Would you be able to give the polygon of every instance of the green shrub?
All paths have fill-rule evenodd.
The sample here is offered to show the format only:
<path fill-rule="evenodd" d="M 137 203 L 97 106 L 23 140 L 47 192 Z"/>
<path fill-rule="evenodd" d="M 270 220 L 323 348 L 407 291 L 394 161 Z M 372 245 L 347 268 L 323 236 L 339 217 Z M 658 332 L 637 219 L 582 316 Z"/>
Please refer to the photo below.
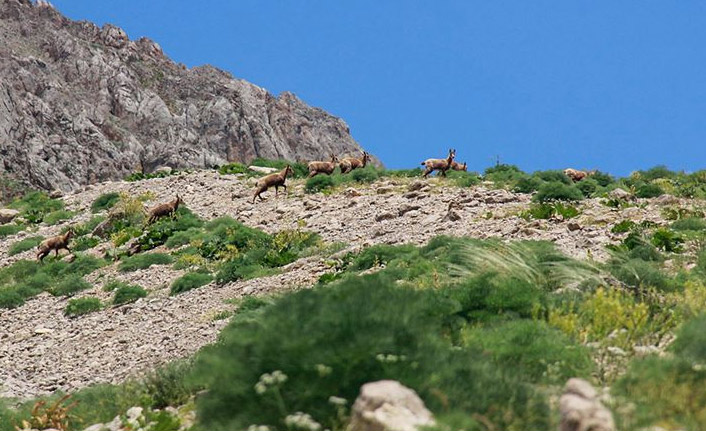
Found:
<path fill-rule="evenodd" d="M 139 299 L 147 296 L 147 291 L 140 286 L 134 285 L 123 285 L 116 288 L 114 294 L 112 303 L 114 305 L 118 305 L 135 302 Z"/>
<path fill-rule="evenodd" d="M 553 384 L 562 384 L 572 377 L 589 377 L 592 369 L 592 362 L 588 350 L 584 347 L 574 343 L 565 335 L 558 330 L 550 328 L 546 323 L 529 320 L 516 320 L 503 323 L 489 328 L 475 327 L 467 331 L 464 335 L 465 344 L 479 348 L 491 355 L 496 362 L 503 368 L 514 368 L 532 382 L 541 382 Z"/>
<path fill-rule="evenodd" d="M 418 254 L 418 249 L 411 245 L 406 245 L 394 246 L 381 244 L 369 247 L 363 250 L 353 261 L 350 267 L 352 270 L 357 271 L 369 269 L 375 266 L 387 263 L 394 259 Z"/>
<path fill-rule="evenodd" d="M 187 208 L 181 206 L 176 212 L 173 218 L 166 217 L 158 220 L 144 229 L 144 234 L 139 238 L 139 243 L 143 251 L 157 247 L 163 244 L 175 233 L 181 231 L 185 231 L 189 229 L 202 226 L 203 222 Z"/>
<path fill-rule="evenodd" d="M 201 229 L 193 227 L 186 230 L 177 232 L 170 236 L 165 243 L 166 246 L 171 249 L 179 247 L 185 245 L 189 244 L 195 240 L 204 238 Z"/>
<path fill-rule="evenodd" d="M 647 182 L 662 178 L 674 178 L 677 174 L 669 169 L 663 165 L 659 165 L 644 171 L 638 171 L 637 173 L 640 179 Z"/>
<path fill-rule="evenodd" d="M 664 258 L 656 247 L 651 244 L 644 244 L 633 247 L 628 253 L 628 256 L 633 259 L 639 259 L 645 261 L 662 262 Z"/>
<path fill-rule="evenodd" d="M 575 185 L 582 193 L 586 198 L 592 197 L 598 189 L 599 185 L 595 179 L 591 178 L 586 178 L 580 181 Z"/>
<path fill-rule="evenodd" d="M 679 357 L 698 363 L 704 363 L 706 360 L 706 314 L 702 314 L 684 324 L 678 331 L 676 339 L 669 348 Z"/>
<path fill-rule="evenodd" d="M 652 244 L 656 247 L 666 252 L 677 252 L 681 251 L 681 244 L 685 241 L 673 231 L 668 229 L 660 228 L 653 232 L 651 240 Z"/>
<path fill-rule="evenodd" d="M 100 310 L 102 306 L 100 299 L 95 297 L 81 297 L 83 298 L 70 299 L 67 304 L 64 310 L 64 314 L 71 317 L 75 317 L 83 315 Z"/>
<path fill-rule="evenodd" d="M 44 216 L 43 221 L 45 223 L 48 225 L 55 225 L 61 221 L 69 219 L 73 217 L 75 213 L 65 210 L 57 210 L 59 211 L 54 211 Z"/>
<path fill-rule="evenodd" d="M 335 185 L 334 179 L 328 175 L 317 175 L 317 176 L 310 178 L 306 181 L 305 187 L 306 193 L 315 193 L 324 191 L 334 187 Z"/>
<path fill-rule="evenodd" d="M 678 231 L 699 231 L 706 230 L 706 220 L 702 218 L 696 217 L 689 217 L 677 220 L 672 223 L 671 228 Z"/>
<path fill-rule="evenodd" d="M 545 183 L 540 186 L 537 193 L 533 197 L 533 201 L 538 202 L 545 202 L 557 200 L 572 201 L 577 201 L 583 199 L 583 195 L 581 191 L 573 185 L 569 185 L 559 182 L 552 182 L 550 183 Z"/>
<path fill-rule="evenodd" d="M 50 293 L 55 296 L 71 296 L 78 292 L 91 288 L 91 284 L 85 281 L 80 275 L 76 274 L 68 276 L 61 281 L 50 289 Z"/>
<path fill-rule="evenodd" d="M 252 423 L 281 427 L 286 413 L 304 410 L 327 428 L 337 420 L 337 409 L 328 402 L 330 396 L 342 397 L 351 403 L 357 396 L 362 384 L 381 379 L 394 379 L 416 390 L 432 411 L 459 412 L 482 415 L 500 429 L 548 429 L 550 423 L 548 407 L 544 399 L 529 386 L 519 381 L 515 370 L 499 368 L 485 355 L 473 349 L 454 347 L 443 337 L 442 318 L 453 310 L 453 305 L 435 296 L 433 291 L 416 291 L 395 286 L 395 279 L 377 274 L 360 278 L 350 278 L 333 287 L 306 289 L 284 296 L 249 319 L 234 319 L 222 333 L 220 342 L 204 349 L 198 358 L 194 380 L 205 383 L 207 391 L 198 401 L 198 419 L 204 430 L 244 429 Z M 278 380 L 279 373 L 287 377 Z M 237 409 L 227 408 L 237 404 Z"/>
<path fill-rule="evenodd" d="M 450 180 L 454 182 L 456 186 L 461 187 L 470 187 L 476 185 L 481 181 L 477 174 L 472 172 L 456 171 L 451 170 L 447 172 L 447 176 Z"/>
<path fill-rule="evenodd" d="M 597 171 L 590 177 L 601 187 L 606 187 L 615 182 L 615 179 L 610 175 L 609 174 L 598 171 Z"/>
<path fill-rule="evenodd" d="M 377 171 L 374 167 L 370 166 L 366 166 L 365 168 L 360 168 L 354 170 L 349 174 L 354 181 L 358 183 L 371 183 L 378 179 L 379 176 Z"/>
<path fill-rule="evenodd" d="M 648 357 L 644 359 L 633 361 L 628 371 L 614 386 L 612 392 L 630 401 L 633 405 L 634 412 L 627 418 L 634 429 L 646 429 L 656 425 L 670 429 L 701 430 L 706 422 L 706 370 L 694 366 L 692 362 L 680 358 L 668 359 Z"/>
<path fill-rule="evenodd" d="M 124 258 L 117 269 L 121 272 L 131 272 L 140 269 L 146 269 L 153 265 L 164 265 L 173 263 L 173 257 L 170 255 L 162 253 L 144 253 Z"/>
<path fill-rule="evenodd" d="M 0 225 L 0 238 L 3 238 L 7 236 L 13 235 L 21 231 L 25 228 L 23 225 L 17 224 L 7 224 L 3 225 Z"/>
<path fill-rule="evenodd" d="M 643 184 L 637 187 L 635 194 L 638 198 L 652 198 L 660 196 L 665 193 L 664 192 L 661 187 L 655 184 L 651 184 Z"/>
<path fill-rule="evenodd" d="M 82 236 L 74 239 L 72 245 L 72 251 L 84 251 L 92 248 L 99 244 L 100 242 L 99 238 L 92 236 Z"/>
<path fill-rule="evenodd" d="M 221 175 L 232 174 L 246 174 L 250 173 L 247 166 L 239 163 L 230 163 L 219 167 L 218 171 Z"/>
<path fill-rule="evenodd" d="M 242 261 L 237 260 L 235 261 L 226 261 L 221 267 L 215 278 L 216 283 L 220 284 L 263 277 L 277 273 L 276 269 L 270 268 L 266 268 L 258 264 L 243 264 Z"/>
<path fill-rule="evenodd" d="M 538 190 L 542 183 L 542 182 L 539 178 L 531 176 L 527 176 L 519 179 L 514 186 L 513 191 L 521 193 L 531 193 Z"/>
<path fill-rule="evenodd" d="M 193 273 L 188 273 L 172 282 L 170 293 L 174 295 L 198 288 L 210 283 L 213 279 L 211 275 L 206 273 L 192 272 Z"/>
<path fill-rule="evenodd" d="M 120 199 L 119 193 L 115 192 L 110 192 L 101 195 L 95 199 L 91 206 L 91 212 L 95 213 L 112 208 Z"/>
<path fill-rule="evenodd" d="M 38 223 L 42 222 L 45 216 L 52 212 L 64 209 L 64 205 L 63 201 L 56 199 L 52 199 L 44 192 L 35 191 L 27 194 L 20 199 L 16 200 L 10 204 L 10 208 L 18 209 L 21 213 L 21 216 L 31 223 Z"/>
<path fill-rule="evenodd" d="M 563 171 L 557 170 L 548 170 L 546 171 L 538 171 L 533 174 L 533 176 L 539 179 L 543 182 L 551 182 L 549 183 L 558 182 L 563 183 L 567 185 L 573 184 L 572 180 L 567 176 L 565 175 Z"/>
<path fill-rule="evenodd" d="M 675 289 L 674 283 L 672 283 L 669 277 L 664 273 L 653 263 L 638 259 L 630 259 L 626 261 L 621 261 L 611 264 L 610 271 L 617 279 L 626 284 L 641 289 L 655 288 L 661 291 L 671 291 Z"/>
<path fill-rule="evenodd" d="M 162 409 L 169 406 L 178 406 L 186 404 L 193 393 L 195 393 L 200 387 L 187 384 L 187 377 L 192 371 L 193 365 L 191 361 L 187 360 L 177 360 L 160 367 L 146 376 L 144 383 L 146 390 L 152 400 L 151 407 L 153 408 Z"/>
<path fill-rule="evenodd" d="M 527 219 L 549 219 L 555 216 L 559 216 L 563 219 L 569 219 L 577 216 L 581 213 L 577 208 L 571 205 L 560 203 L 562 202 L 553 202 L 549 203 L 531 204 L 528 209 L 520 213 L 520 217 Z"/>
<path fill-rule="evenodd" d="M 37 247 L 45 238 L 41 236 L 35 236 L 33 237 L 29 237 L 13 243 L 8 250 L 8 255 L 11 256 L 30 250 Z"/>
<path fill-rule="evenodd" d="M 15 288 L 9 287 L 11 288 L 0 288 L 0 308 L 7 308 L 9 309 L 18 307 L 24 305 L 24 298 Z"/>
<path fill-rule="evenodd" d="M 636 228 L 637 224 L 633 221 L 628 219 L 624 220 L 623 220 L 612 227 L 611 232 L 613 233 L 623 233 L 628 232 Z"/>

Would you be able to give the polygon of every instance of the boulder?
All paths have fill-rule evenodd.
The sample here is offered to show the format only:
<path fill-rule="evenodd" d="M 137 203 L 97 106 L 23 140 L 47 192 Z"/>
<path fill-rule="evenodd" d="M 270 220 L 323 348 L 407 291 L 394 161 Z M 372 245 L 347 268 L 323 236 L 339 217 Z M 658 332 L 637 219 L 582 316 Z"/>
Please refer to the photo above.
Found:
<path fill-rule="evenodd" d="M 20 213 L 18 210 L 6 208 L 2 208 L 1 210 L 0 208 L 0 224 L 8 223 L 15 219 Z"/>
<path fill-rule="evenodd" d="M 577 378 L 572 378 L 566 384 L 563 394 L 560 399 L 560 422 L 559 431 L 615 431 L 615 425 L 611 413 L 598 399 L 598 395 L 595 389 L 587 381 Z"/>
<path fill-rule="evenodd" d="M 393 380 L 383 380 L 363 385 L 352 409 L 349 431 L 415 431 L 422 427 L 435 425 L 432 414 L 425 406 L 423 402 L 414 391 Z"/>
<path fill-rule="evenodd" d="M 679 203 L 679 199 L 676 197 L 670 194 L 664 194 L 662 195 L 657 197 L 652 201 L 657 205 L 671 205 Z"/>
<path fill-rule="evenodd" d="M 625 190 L 620 188 L 615 188 L 617 189 L 612 190 L 608 195 L 610 198 L 623 200 L 627 201 L 634 200 L 635 198 L 632 194 Z"/>
<path fill-rule="evenodd" d="M 57 199 L 63 197 L 64 195 L 63 191 L 62 191 L 58 189 L 55 189 L 49 193 L 49 197 L 52 199 Z"/>
<path fill-rule="evenodd" d="M 167 175 L 172 173 L 172 168 L 168 166 L 161 166 L 157 168 L 156 168 L 153 173 L 158 174 L 165 174 Z"/>

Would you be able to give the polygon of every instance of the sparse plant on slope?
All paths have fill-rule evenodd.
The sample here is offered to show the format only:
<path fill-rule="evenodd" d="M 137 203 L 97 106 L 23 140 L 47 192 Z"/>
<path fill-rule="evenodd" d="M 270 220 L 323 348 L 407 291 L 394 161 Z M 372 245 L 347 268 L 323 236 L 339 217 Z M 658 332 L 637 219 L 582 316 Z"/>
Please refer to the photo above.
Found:
<path fill-rule="evenodd" d="M 100 299 L 95 297 L 83 297 L 69 300 L 64 310 L 64 314 L 71 317 L 75 317 L 83 315 L 100 310 L 102 306 Z"/>

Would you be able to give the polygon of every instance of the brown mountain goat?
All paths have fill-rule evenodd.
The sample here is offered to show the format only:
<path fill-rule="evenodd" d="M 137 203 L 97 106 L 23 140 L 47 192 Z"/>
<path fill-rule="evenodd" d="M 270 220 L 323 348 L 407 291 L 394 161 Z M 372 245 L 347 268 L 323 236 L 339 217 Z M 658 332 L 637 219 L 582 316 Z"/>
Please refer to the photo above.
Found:
<path fill-rule="evenodd" d="M 310 178 L 315 176 L 318 174 L 322 174 L 331 175 L 337 166 L 338 160 L 336 156 L 332 154 L 330 162 L 320 161 L 312 161 L 308 163 L 308 167 L 309 173 L 308 177 Z"/>
<path fill-rule="evenodd" d="M 254 193 L 252 203 L 254 204 L 256 198 L 258 197 L 262 200 L 264 200 L 260 194 L 271 187 L 275 187 L 276 191 L 276 197 L 278 194 L 278 188 L 282 187 L 287 190 L 285 183 L 287 175 L 294 175 L 294 171 L 290 165 L 287 165 L 282 171 L 268 175 L 259 179 L 256 184 L 256 189 Z"/>
<path fill-rule="evenodd" d="M 370 160 L 370 154 L 364 151 L 362 153 L 362 158 L 358 159 L 359 158 L 350 157 L 342 159 L 339 164 L 342 174 L 348 173 L 355 169 L 360 168 L 365 168 L 367 164 Z"/>
<path fill-rule="evenodd" d="M 436 170 L 440 172 L 442 176 L 446 176 L 446 171 L 450 168 L 456 153 L 456 149 L 449 149 L 449 153 L 446 159 L 428 159 L 421 163 L 421 165 L 425 166 L 425 170 L 423 174 L 423 178 L 427 178 L 429 174 Z"/>
<path fill-rule="evenodd" d="M 148 218 L 147 223 L 148 225 L 152 223 L 158 219 L 165 216 L 169 216 L 175 213 L 178 209 L 180 203 L 183 203 L 183 201 L 177 193 L 175 200 L 171 201 L 171 202 L 159 204 L 148 211 Z"/>
<path fill-rule="evenodd" d="M 55 252 L 55 256 L 58 256 L 58 251 L 61 249 L 66 249 L 70 253 L 71 251 L 68 246 L 69 242 L 71 238 L 74 234 L 72 229 L 69 229 L 66 233 L 49 238 L 45 240 L 38 245 L 38 249 L 36 257 L 38 261 L 42 261 L 44 257 L 46 257 L 53 249 Z"/>
<path fill-rule="evenodd" d="M 455 161 L 452 161 L 451 165 L 451 169 L 457 171 L 467 171 L 467 163 L 465 162 L 462 164 L 459 163 Z"/>

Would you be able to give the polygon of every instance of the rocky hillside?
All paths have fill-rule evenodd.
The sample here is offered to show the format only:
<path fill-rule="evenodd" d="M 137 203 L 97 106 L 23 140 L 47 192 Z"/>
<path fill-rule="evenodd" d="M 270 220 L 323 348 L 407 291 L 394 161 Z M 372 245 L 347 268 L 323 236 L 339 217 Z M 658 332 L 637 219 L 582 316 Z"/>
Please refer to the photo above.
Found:
<path fill-rule="evenodd" d="M 251 203 L 254 178 L 239 178 L 209 170 L 136 182 L 110 182 L 98 184 L 63 198 L 67 209 L 77 214 L 74 218 L 53 226 L 43 226 L 6 237 L 0 245 L 0 268 L 22 259 L 33 259 L 35 249 L 9 256 L 8 251 L 16 242 L 38 235 L 49 237 L 68 225 L 77 225 L 91 218 L 90 205 L 106 193 L 122 192 L 135 196 L 146 193 L 152 196 L 151 204 L 168 200 L 179 189 L 187 207 L 206 221 L 227 215 L 247 225 L 270 233 L 300 229 L 316 232 L 326 244 L 340 244 L 338 255 L 378 244 L 423 244 L 438 235 L 553 241 L 563 253 L 576 258 L 604 261 L 609 257 L 606 245 L 618 243 L 626 235 L 611 232 L 612 226 L 623 220 L 664 224 L 662 213 L 665 204 L 698 205 L 698 201 L 668 197 L 617 210 L 601 204 L 600 199 L 587 199 L 580 206 L 580 215 L 570 220 L 528 220 L 519 215 L 530 205 L 530 195 L 483 187 L 463 188 L 451 186 L 443 179 L 388 178 L 371 184 L 345 188 L 334 194 L 306 194 L 302 180 L 292 181 L 289 196 L 274 197 L 272 191 L 265 202 Z M 255 294 L 259 295 L 311 286 L 322 274 L 332 271 L 330 254 L 322 251 L 284 266 L 278 274 L 220 285 L 213 283 L 177 296 L 169 296 L 169 285 L 187 271 L 160 265 L 125 273 L 118 271 L 118 263 L 105 266 L 85 277 L 95 286 L 79 296 L 97 296 L 108 304 L 112 295 L 101 288 L 108 279 L 143 285 L 149 292 L 148 297 L 132 304 L 104 309 L 77 319 L 62 314 L 69 298 L 43 293 L 12 310 L 0 309 L 0 377 L 3 396 L 28 397 L 53 391 L 75 389 L 96 382 L 119 382 L 138 371 L 147 370 L 172 359 L 189 355 L 215 339 L 233 308 L 232 299 Z M 110 243 L 102 243 L 84 253 L 102 257 Z M 148 253 L 169 251 L 162 246 Z"/>
<path fill-rule="evenodd" d="M 188 168 L 211 167 L 233 161 L 249 161 L 258 157 L 273 159 L 310 160 L 337 154 L 355 153 L 360 150 L 344 121 L 307 105 L 289 92 L 276 97 L 264 89 L 210 66 L 189 69 L 167 58 L 158 44 L 146 38 L 131 41 L 123 30 L 113 25 L 97 26 L 89 22 L 76 22 L 66 18 L 43 1 L 33 5 L 30 0 L 0 0 L 0 173 L 41 188 L 71 190 L 81 185 L 122 178 L 135 171 L 148 173 L 161 166 Z"/>

